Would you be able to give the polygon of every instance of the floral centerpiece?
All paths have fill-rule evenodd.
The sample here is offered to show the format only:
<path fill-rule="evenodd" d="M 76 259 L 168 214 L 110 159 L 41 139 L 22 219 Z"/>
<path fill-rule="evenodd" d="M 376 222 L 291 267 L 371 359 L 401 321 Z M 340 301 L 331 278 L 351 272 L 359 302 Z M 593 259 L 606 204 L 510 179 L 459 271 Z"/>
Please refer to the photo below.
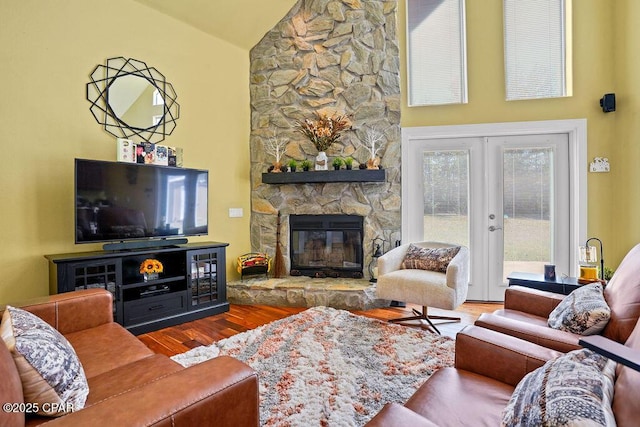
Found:
<path fill-rule="evenodd" d="M 325 152 L 334 142 L 338 141 L 343 131 L 349 128 L 351 124 L 346 115 L 341 115 L 335 114 L 331 116 L 322 113 L 318 113 L 318 119 L 314 120 L 306 119 L 303 121 L 298 122 L 297 129 L 310 140 L 319 152 Z"/>
<path fill-rule="evenodd" d="M 144 275 L 144 280 L 146 281 L 150 280 L 154 280 L 158 278 L 159 274 L 163 272 L 163 264 L 159 260 L 153 259 L 146 259 L 141 263 L 140 267 L 139 272 Z"/>
<path fill-rule="evenodd" d="M 339 140 L 342 132 L 350 127 L 350 122 L 345 115 L 332 114 L 332 116 L 322 113 L 317 113 L 318 117 L 316 120 L 304 119 L 306 120 L 298 122 L 297 129 L 311 141 L 318 151 L 318 155 L 316 158 L 315 170 L 328 170 L 328 165 L 327 156 L 325 152 L 333 143 Z"/>

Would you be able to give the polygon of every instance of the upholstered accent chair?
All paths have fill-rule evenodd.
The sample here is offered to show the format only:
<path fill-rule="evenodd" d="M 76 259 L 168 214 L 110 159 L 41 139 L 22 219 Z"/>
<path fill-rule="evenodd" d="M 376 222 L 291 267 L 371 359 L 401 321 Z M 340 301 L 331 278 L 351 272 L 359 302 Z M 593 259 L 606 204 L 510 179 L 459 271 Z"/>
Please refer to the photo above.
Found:
<path fill-rule="evenodd" d="M 426 321 L 435 332 L 440 333 L 431 320 L 460 321 L 460 317 L 436 316 L 428 315 L 428 307 L 433 307 L 450 310 L 454 310 L 466 300 L 469 280 L 469 249 L 464 246 L 447 243 L 426 241 L 401 245 L 389 251 L 378 259 L 378 275 L 376 293 L 378 298 L 422 305 L 422 311 L 414 310 L 414 316 L 389 320 L 393 322 L 418 321 Z M 425 261 L 407 255 L 423 252 L 429 260 Z"/>

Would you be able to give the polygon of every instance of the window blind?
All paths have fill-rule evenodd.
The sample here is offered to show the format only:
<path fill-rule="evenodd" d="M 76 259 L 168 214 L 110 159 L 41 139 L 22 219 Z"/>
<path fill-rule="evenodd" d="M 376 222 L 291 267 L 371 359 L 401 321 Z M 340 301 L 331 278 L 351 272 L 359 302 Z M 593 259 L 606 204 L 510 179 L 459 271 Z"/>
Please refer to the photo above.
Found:
<path fill-rule="evenodd" d="M 565 0 L 504 0 L 504 43 L 506 96 L 507 100 L 561 97 L 567 95 L 567 86 Z"/>
<path fill-rule="evenodd" d="M 464 0 L 407 0 L 407 42 L 408 102 L 409 106 L 467 103 L 466 58 L 465 17 Z"/>

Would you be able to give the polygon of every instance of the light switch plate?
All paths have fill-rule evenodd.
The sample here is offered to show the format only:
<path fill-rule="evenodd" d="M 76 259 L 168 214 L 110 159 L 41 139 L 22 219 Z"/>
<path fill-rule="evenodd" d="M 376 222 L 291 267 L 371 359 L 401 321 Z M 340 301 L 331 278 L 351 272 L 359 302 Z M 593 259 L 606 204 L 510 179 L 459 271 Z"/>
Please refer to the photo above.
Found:
<path fill-rule="evenodd" d="M 234 218 L 238 218 L 243 217 L 243 208 L 229 208 L 229 217 Z"/>

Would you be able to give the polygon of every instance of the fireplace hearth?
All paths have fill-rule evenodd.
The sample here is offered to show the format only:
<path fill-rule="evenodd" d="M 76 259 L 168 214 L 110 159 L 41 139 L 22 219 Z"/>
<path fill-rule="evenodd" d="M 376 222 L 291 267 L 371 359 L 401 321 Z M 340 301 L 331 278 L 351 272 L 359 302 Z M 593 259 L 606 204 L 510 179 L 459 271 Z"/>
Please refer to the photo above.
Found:
<path fill-rule="evenodd" d="M 363 277 L 363 217 L 355 215 L 290 215 L 289 219 L 290 235 L 290 243 L 289 247 L 291 263 L 291 275 L 303 275 L 313 277 L 338 277 L 359 278 Z"/>

